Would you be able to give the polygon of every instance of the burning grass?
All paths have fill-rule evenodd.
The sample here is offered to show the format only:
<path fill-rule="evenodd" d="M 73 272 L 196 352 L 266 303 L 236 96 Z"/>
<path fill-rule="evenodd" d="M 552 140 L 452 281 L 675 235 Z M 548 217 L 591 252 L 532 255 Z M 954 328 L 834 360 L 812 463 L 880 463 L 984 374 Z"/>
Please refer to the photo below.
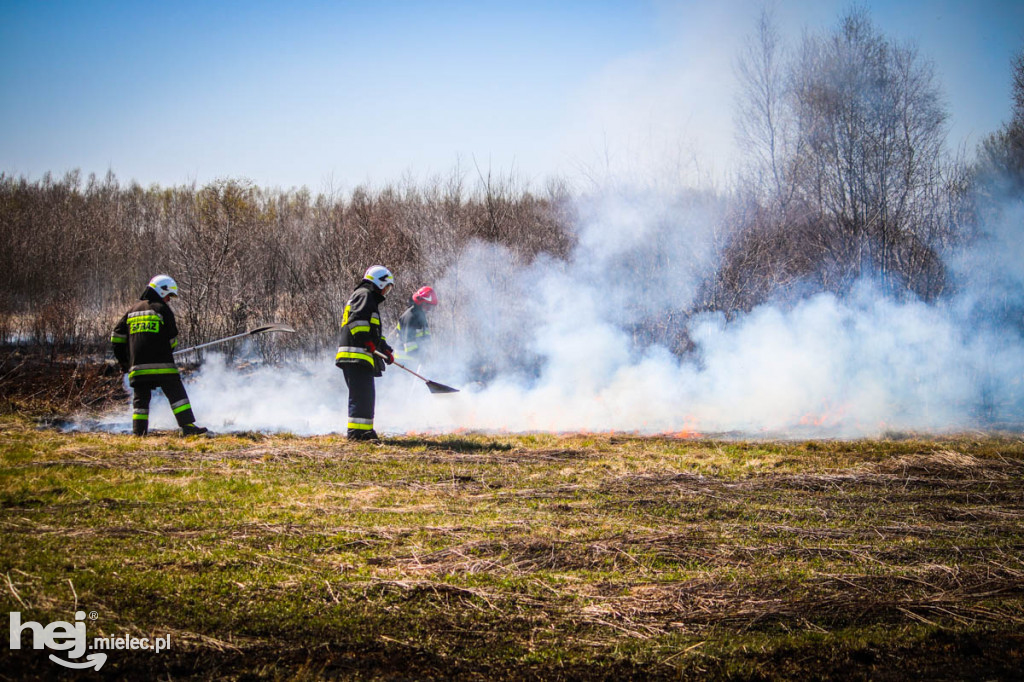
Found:
<path fill-rule="evenodd" d="M 1024 445 L 1018 437 L 986 436 L 925 440 L 784 443 L 592 435 L 461 436 L 392 438 L 380 445 L 352 444 L 333 436 L 310 438 L 248 434 L 203 440 L 161 436 L 142 440 L 107 434 L 65 434 L 39 429 L 21 417 L 0 419 L 0 558 L 4 606 L 41 622 L 68 618 L 77 607 L 100 613 L 89 632 L 172 633 L 170 652 L 113 652 L 106 672 L 125 677 L 255 679 L 387 678 L 542 679 L 906 679 L 1015 678 L 1024 665 Z M 50 677 L 54 666 L 38 651 L 9 654 L 3 676 Z"/>

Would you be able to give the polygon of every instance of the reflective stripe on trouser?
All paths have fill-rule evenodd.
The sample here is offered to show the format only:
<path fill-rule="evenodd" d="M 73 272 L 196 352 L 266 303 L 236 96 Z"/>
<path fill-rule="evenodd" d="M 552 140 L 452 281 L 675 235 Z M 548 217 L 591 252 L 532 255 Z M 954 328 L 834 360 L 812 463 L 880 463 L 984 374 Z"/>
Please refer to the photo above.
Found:
<path fill-rule="evenodd" d="M 145 435 L 148 431 L 149 408 L 134 407 L 134 398 L 133 400 L 133 421 L 132 423 L 133 433 L 137 435 Z"/>
<path fill-rule="evenodd" d="M 148 426 L 148 414 L 153 388 L 160 388 L 168 400 L 179 426 L 194 423 L 195 419 L 186 391 L 178 374 L 149 376 L 137 378 L 133 386 L 133 431 L 145 433 Z"/>
<path fill-rule="evenodd" d="M 350 416 L 347 426 L 349 431 L 368 431 L 373 429 L 373 419 L 367 419 Z"/>
<path fill-rule="evenodd" d="M 349 391 L 348 410 L 348 436 L 356 436 L 373 428 L 375 405 L 375 395 L 374 372 L 373 367 L 360 363 L 358 364 L 345 364 L 341 365 Z"/>

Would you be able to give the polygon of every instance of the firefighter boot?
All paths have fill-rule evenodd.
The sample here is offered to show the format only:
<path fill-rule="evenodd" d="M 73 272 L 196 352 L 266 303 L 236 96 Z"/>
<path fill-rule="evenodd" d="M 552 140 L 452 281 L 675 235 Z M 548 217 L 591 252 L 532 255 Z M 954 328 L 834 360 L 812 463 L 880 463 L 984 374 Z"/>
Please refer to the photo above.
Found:
<path fill-rule="evenodd" d="M 184 436 L 194 436 L 203 435 L 208 433 L 208 429 L 204 427 L 200 427 L 193 423 L 189 424 L 186 424 L 181 427 Z"/>

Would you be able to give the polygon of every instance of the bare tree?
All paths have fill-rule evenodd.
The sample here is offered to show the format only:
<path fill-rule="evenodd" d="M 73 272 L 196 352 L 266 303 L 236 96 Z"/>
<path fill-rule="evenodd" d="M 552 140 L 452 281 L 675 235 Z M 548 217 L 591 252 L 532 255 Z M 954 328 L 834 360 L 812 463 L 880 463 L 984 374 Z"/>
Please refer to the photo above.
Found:
<path fill-rule="evenodd" d="M 897 45 L 876 31 L 864 9 L 855 9 L 843 16 L 836 29 L 823 35 L 806 35 L 792 61 L 787 60 L 769 15 L 763 14 L 736 70 L 742 87 L 737 116 L 738 134 L 749 154 L 751 170 L 740 193 L 740 206 L 751 203 L 758 208 L 741 212 L 737 233 L 729 243 L 717 286 L 751 286 L 759 295 L 717 296 L 747 305 L 797 281 L 841 293 L 862 277 L 874 277 L 892 294 L 934 297 L 946 288 L 940 254 L 956 228 L 947 192 L 958 187 L 956 165 L 945 155 L 946 115 L 931 63 L 922 59 L 913 45 Z M 750 279 L 751 268 L 765 276 Z"/>
<path fill-rule="evenodd" d="M 1024 193 L 1024 48 L 1013 59 L 1013 102 L 1011 119 L 1001 129 L 984 139 L 980 146 L 976 171 L 979 189 L 987 193 L 995 192 L 1004 195 L 1019 195 Z"/>
<path fill-rule="evenodd" d="M 793 159 L 798 197 L 830 222 L 834 235 L 822 243 L 833 266 L 844 273 L 845 283 L 866 275 L 876 275 L 888 290 L 895 291 L 904 279 L 913 288 L 913 273 L 905 272 L 907 247 L 926 238 L 921 219 L 936 210 L 934 189 L 943 174 L 946 114 L 930 63 L 922 61 L 914 47 L 895 45 L 876 32 L 864 10 L 854 10 L 843 18 L 837 31 L 823 38 L 806 38 L 794 76 L 794 105 L 802 139 L 798 155 Z"/>
<path fill-rule="evenodd" d="M 751 167 L 744 179 L 746 185 L 755 189 L 760 197 L 777 201 L 784 211 L 794 190 L 793 185 L 788 182 L 786 164 L 793 154 L 792 147 L 794 145 L 792 111 L 787 105 L 787 89 L 783 45 L 771 14 L 766 8 L 759 17 L 754 34 L 747 42 L 736 65 L 736 72 L 740 87 L 736 119 L 738 143 L 747 152 Z"/>

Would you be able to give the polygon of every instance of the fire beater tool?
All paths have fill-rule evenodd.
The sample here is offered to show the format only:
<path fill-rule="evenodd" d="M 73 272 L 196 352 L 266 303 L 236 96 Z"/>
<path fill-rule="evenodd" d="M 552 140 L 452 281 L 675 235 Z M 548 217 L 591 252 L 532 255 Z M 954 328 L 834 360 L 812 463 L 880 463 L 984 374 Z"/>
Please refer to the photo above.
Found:
<path fill-rule="evenodd" d="M 179 355 L 184 353 L 219 344 L 243 337 L 270 332 L 278 332 L 295 333 L 296 330 L 286 324 L 272 323 L 249 330 L 243 333 L 227 337 L 187 348 L 173 351 L 173 355 Z"/>
<path fill-rule="evenodd" d="M 431 393 L 436 394 L 450 393 L 459 392 L 459 389 L 453 388 L 425 378 L 416 372 L 394 360 L 392 364 L 408 372 L 424 382 L 425 382 Z M 374 354 L 382 359 L 388 358 L 384 354 L 378 351 L 374 351 Z"/>

